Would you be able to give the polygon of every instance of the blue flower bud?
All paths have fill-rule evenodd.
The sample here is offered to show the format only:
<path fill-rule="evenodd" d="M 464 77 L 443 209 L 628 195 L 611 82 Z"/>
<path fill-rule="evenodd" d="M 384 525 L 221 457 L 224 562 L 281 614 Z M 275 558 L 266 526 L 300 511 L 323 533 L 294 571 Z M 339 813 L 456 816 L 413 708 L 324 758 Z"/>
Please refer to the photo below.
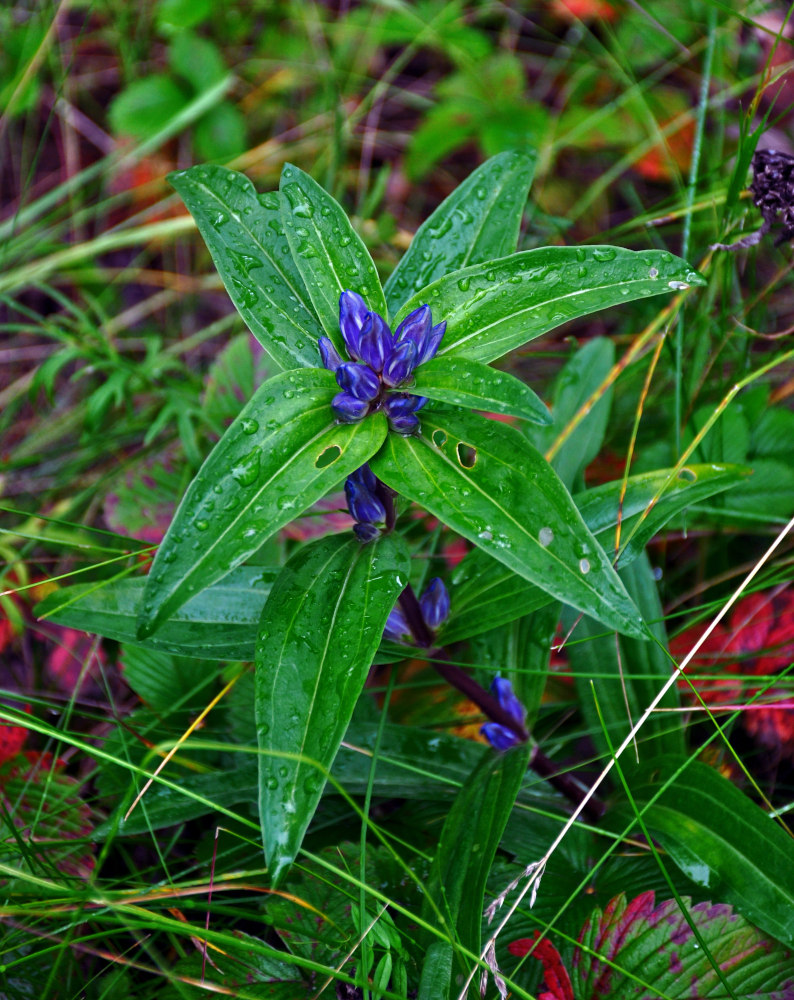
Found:
<path fill-rule="evenodd" d="M 521 742 L 518 736 L 505 727 L 497 723 L 489 722 L 481 726 L 480 732 L 497 751 L 503 752 L 517 745 Z"/>
<path fill-rule="evenodd" d="M 363 299 L 359 294 L 346 289 L 340 296 L 340 328 L 349 356 L 355 360 L 360 359 L 359 344 L 360 333 L 369 312 Z"/>
<path fill-rule="evenodd" d="M 410 377 L 417 363 L 417 352 L 416 345 L 411 341 L 403 341 L 396 344 L 384 366 L 382 377 L 385 384 L 391 387 L 399 385 Z"/>
<path fill-rule="evenodd" d="M 526 712 L 523 705 L 513 692 L 511 682 L 497 675 L 494 679 L 491 685 L 491 693 L 495 695 L 500 705 L 513 719 L 518 725 L 523 726 L 526 718 Z"/>
<path fill-rule="evenodd" d="M 396 343 L 408 341 L 415 343 L 417 359 L 421 359 L 426 348 L 431 334 L 432 322 L 430 307 L 425 304 L 412 312 L 402 321 L 395 332 L 394 338 Z"/>
<path fill-rule="evenodd" d="M 373 524 L 365 523 L 355 523 L 352 530 L 360 542 L 365 543 L 372 541 L 381 534 L 380 529 Z"/>
<path fill-rule="evenodd" d="M 352 479 L 369 491 L 375 493 L 378 484 L 378 480 L 368 464 L 369 463 L 365 463 L 351 474 L 348 478 Z"/>
<path fill-rule="evenodd" d="M 442 321 L 431 329 L 429 336 L 417 362 L 417 365 L 421 364 L 435 356 L 446 329 L 446 321 Z"/>
<path fill-rule="evenodd" d="M 394 641 L 401 642 L 406 640 L 411 641 L 411 632 L 403 612 L 399 605 L 396 605 L 389 615 L 384 628 L 383 637 Z"/>
<path fill-rule="evenodd" d="M 360 334 L 358 344 L 359 357 L 375 372 L 381 372 L 385 362 L 393 350 L 393 338 L 389 327 L 378 313 L 369 313 L 363 324 Z"/>
<path fill-rule="evenodd" d="M 369 403 L 377 397 L 380 391 L 380 381 L 377 376 L 368 366 L 352 362 L 343 362 L 336 370 L 336 380 L 340 387 L 346 392 L 358 399 Z"/>
<path fill-rule="evenodd" d="M 335 371 L 343 361 L 329 337 L 322 336 L 318 341 L 319 348 L 323 365 L 327 370 Z"/>
<path fill-rule="evenodd" d="M 368 402 L 359 399 L 346 392 L 339 392 L 333 399 L 331 405 L 337 419 L 345 423 L 352 423 L 357 422 L 367 415 L 369 407 Z"/>
<path fill-rule="evenodd" d="M 414 433 L 420 426 L 419 418 L 413 413 L 407 414 L 389 418 L 389 424 L 392 430 L 396 432 L 407 436 Z"/>
<path fill-rule="evenodd" d="M 395 418 L 413 413 L 423 405 L 427 398 L 415 396 L 408 394 L 389 394 L 383 402 L 383 409 L 389 418 Z"/>
<path fill-rule="evenodd" d="M 358 523 L 383 523 L 386 518 L 386 512 L 382 503 L 375 494 L 365 487 L 362 482 L 353 475 L 348 478 L 345 483 L 345 491 L 349 512 Z"/>
<path fill-rule="evenodd" d="M 450 598 L 443 581 L 439 578 L 433 578 L 419 600 L 423 617 L 429 628 L 436 629 L 448 618 L 450 609 Z"/>

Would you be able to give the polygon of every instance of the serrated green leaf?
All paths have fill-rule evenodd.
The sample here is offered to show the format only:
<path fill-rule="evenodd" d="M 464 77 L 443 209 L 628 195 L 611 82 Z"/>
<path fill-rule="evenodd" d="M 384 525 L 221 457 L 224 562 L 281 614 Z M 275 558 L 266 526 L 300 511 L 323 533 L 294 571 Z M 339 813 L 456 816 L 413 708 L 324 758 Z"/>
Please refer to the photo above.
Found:
<path fill-rule="evenodd" d="M 182 198 L 194 219 L 233 302 L 253 334 L 279 366 L 285 370 L 318 365 L 317 340 L 322 331 L 302 278 L 292 259 L 281 221 L 280 200 L 277 193 L 259 195 L 244 175 L 220 166 L 207 165 L 169 174 L 169 181 Z"/>
<path fill-rule="evenodd" d="M 666 789 L 657 797 L 659 791 L 685 758 L 666 756 L 649 762 L 630 778 L 632 795 L 637 805 L 642 806 L 656 798 L 643 812 L 644 821 L 650 831 L 683 872 L 697 884 L 708 887 L 714 898 L 731 903 L 756 925 L 780 940 L 790 944 L 794 943 L 794 842 L 786 831 L 721 774 L 699 761 L 689 762 Z"/>
<path fill-rule="evenodd" d="M 263 611 L 257 644 L 255 704 L 260 761 L 259 808 L 265 854 L 274 885 L 294 859 L 323 790 L 326 775 L 336 755 L 381 638 L 385 622 L 409 576 L 409 555 L 400 537 L 389 535 L 363 546 L 356 538 L 333 536 L 304 547 L 295 554 L 276 581 Z"/>
<path fill-rule="evenodd" d="M 435 324 L 445 319 L 448 326 L 437 356 L 461 356 L 484 362 L 492 361 L 563 323 L 617 304 L 706 283 L 686 262 L 665 251 L 634 251 L 608 246 L 546 247 L 522 252 L 448 274 L 411 297 L 400 310 L 395 323 L 426 302 L 431 307 Z"/>
<path fill-rule="evenodd" d="M 451 939 L 476 955 L 480 950 L 483 903 L 487 880 L 494 857 L 529 763 L 531 745 L 525 744 L 503 754 L 489 753 L 472 773 L 458 794 L 444 824 L 426 888 L 423 916 L 428 922 L 435 922 L 438 911 L 441 915 Z"/>
<path fill-rule="evenodd" d="M 38 618 L 119 641 L 169 653 L 208 660 L 253 660 L 257 626 L 262 608 L 278 570 L 254 566 L 239 568 L 192 598 L 166 620 L 156 634 L 143 640 L 136 639 L 137 617 L 146 582 L 145 578 L 134 578 L 104 583 L 83 584 L 61 589 L 51 594 L 35 607 L 34 612 Z"/>
<path fill-rule="evenodd" d="M 212 584 L 253 554 L 267 538 L 297 516 L 368 459 L 379 448 L 387 432 L 385 417 L 379 412 L 354 425 L 337 424 L 330 404 L 338 388 L 331 372 L 314 368 L 279 374 L 262 385 L 224 434 L 187 490 L 162 543 L 150 571 L 139 618 L 139 639 L 152 634 L 167 618 L 198 591 Z"/>
<path fill-rule="evenodd" d="M 324 330 L 344 357 L 346 353 L 339 326 L 339 299 L 342 292 L 349 289 L 361 295 L 369 308 L 386 318 L 386 304 L 377 271 L 366 247 L 338 202 L 307 174 L 291 164 L 285 164 L 280 183 L 282 220 L 295 263 L 300 271 Z"/>
<path fill-rule="evenodd" d="M 546 461 L 522 435 L 514 429 L 467 413 L 424 413 L 421 436 L 390 435 L 384 448 L 371 461 L 372 470 L 388 486 L 425 507 L 432 514 L 516 573 L 558 599 L 579 608 L 618 631 L 641 638 L 646 635 L 639 615 L 603 550 L 588 529 L 567 491 Z"/>
<path fill-rule="evenodd" d="M 741 483 L 751 471 L 740 467 L 694 465 L 685 467 L 677 475 L 674 470 L 666 470 L 629 477 L 621 504 L 622 483 L 618 481 L 576 494 L 573 499 L 589 529 L 607 552 L 614 552 L 619 514 L 621 518 L 620 568 L 624 568 L 642 553 L 646 544 L 676 513 L 698 501 Z M 441 641 L 448 644 L 487 631 L 546 605 L 552 599 L 539 587 L 531 584 L 479 549 L 469 554 L 456 570 L 453 580 L 451 615 L 440 635 Z"/>
<path fill-rule="evenodd" d="M 390 315 L 394 315 L 407 298 L 444 275 L 462 268 L 504 256 L 515 251 L 522 217 L 534 171 L 536 158 L 528 153 L 515 151 L 494 156 L 468 176 L 438 207 L 416 232 L 409 248 L 385 284 L 385 293 Z"/>
<path fill-rule="evenodd" d="M 513 375 L 493 369 L 486 365 L 466 358 L 436 358 L 424 363 L 416 372 L 411 389 L 412 393 L 466 408 L 520 417 L 538 424 L 550 424 L 552 419 L 548 409 L 539 397 L 527 386 Z"/>

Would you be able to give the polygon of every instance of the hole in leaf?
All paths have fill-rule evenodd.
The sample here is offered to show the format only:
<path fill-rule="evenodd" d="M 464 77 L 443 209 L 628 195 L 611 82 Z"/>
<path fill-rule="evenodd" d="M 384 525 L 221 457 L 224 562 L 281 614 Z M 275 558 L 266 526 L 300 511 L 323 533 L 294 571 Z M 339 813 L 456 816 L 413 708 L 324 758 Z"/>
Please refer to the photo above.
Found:
<path fill-rule="evenodd" d="M 319 469 L 326 468 L 338 460 L 341 455 L 341 449 L 335 445 L 327 447 L 317 458 L 315 462 L 315 467 Z"/>
<path fill-rule="evenodd" d="M 678 475 L 678 479 L 690 482 L 696 481 L 697 475 L 692 469 L 685 467 L 679 471 Z"/>
<path fill-rule="evenodd" d="M 477 453 L 475 448 L 460 441 L 457 446 L 457 453 L 459 464 L 464 468 L 469 469 L 473 468 L 477 460 Z"/>
<path fill-rule="evenodd" d="M 439 448 L 443 447 L 447 440 L 447 435 L 444 431 L 440 429 L 436 429 L 432 434 L 432 440 L 434 445 Z"/>

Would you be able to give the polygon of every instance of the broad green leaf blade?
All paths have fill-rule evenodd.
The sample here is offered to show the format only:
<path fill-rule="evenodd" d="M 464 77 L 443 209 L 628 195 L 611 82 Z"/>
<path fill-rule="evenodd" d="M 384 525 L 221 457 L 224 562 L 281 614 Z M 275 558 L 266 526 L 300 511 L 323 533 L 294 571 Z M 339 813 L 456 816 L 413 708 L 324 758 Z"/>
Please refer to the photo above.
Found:
<path fill-rule="evenodd" d="M 641 638 L 647 635 L 638 612 L 601 547 L 589 531 L 569 494 L 546 461 L 517 430 L 469 413 L 424 413 L 421 436 L 389 435 L 385 446 L 370 463 L 375 475 L 399 493 L 416 502 L 514 572 L 560 600 L 596 617 L 610 628 Z"/>
<path fill-rule="evenodd" d="M 621 482 L 613 482 L 575 495 L 574 500 L 586 524 L 607 552 L 615 552 L 617 518 L 621 514 L 621 542 L 619 566 L 623 569 L 642 553 L 646 544 L 676 513 L 709 496 L 730 488 L 743 481 L 750 471 L 741 467 L 695 465 L 684 468 L 678 476 L 673 469 L 631 476 L 627 481 L 625 495 L 621 506 Z M 478 549 L 470 553 L 456 570 L 453 579 L 451 616 L 439 637 L 446 644 L 464 639 L 513 620 L 546 605 L 552 599 L 543 590 L 521 578 L 495 559 Z"/>
<path fill-rule="evenodd" d="M 596 908 L 580 933 L 572 962 L 572 976 L 577 996 L 589 1000 L 656 1000 L 661 997 L 677 1000 L 728 996 L 713 961 L 735 996 L 747 1000 L 789 997 L 794 971 L 794 958 L 779 943 L 768 940 L 724 903 L 700 902 L 693 905 L 687 896 L 681 900 L 700 936 L 699 942 L 675 898 L 656 904 L 654 891 L 647 891 L 628 902 L 623 894 L 611 900 L 603 912 Z"/>
<path fill-rule="evenodd" d="M 43 600 L 34 610 L 38 618 L 126 643 L 179 655 L 208 660 L 252 660 L 258 623 L 262 608 L 278 570 L 253 566 L 238 568 L 211 586 L 194 596 L 168 618 L 155 635 L 143 640 L 136 638 L 137 615 L 147 579 L 141 577 L 110 582 L 82 584 L 58 590 Z"/>
<path fill-rule="evenodd" d="M 425 1000 L 448 1000 L 450 993 L 454 953 L 452 945 L 442 941 L 434 941 L 427 950 L 422 968 L 420 983 L 417 995 Z"/>
<path fill-rule="evenodd" d="M 705 280 L 683 260 L 665 251 L 634 251 L 608 246 L 546 247 L 522 252 L 448 274 L 411 297 L 400 309 L 396 322 L 424 303 L 431 306 L 434 324 L 446 319 L 447 329 L 437 356 L 461 356 L 484 362 L 492 361 L 563 323 L 624 302 L 703 284 Z"/>
<path fill-rule="evenodd" d="M 516 248 L 521 220 L 535 168 L 536 157 L 525 152 L 514 151 L 499 154 L 488 160 L 467 177 L 438 207 L 416 232 L 409 248 L 387 281 L 385 291 L 390 315 L 394 316 L 408 297 L 452 271 L 513 253 Z"/>
<path fill-rule="evenodd" d="M 415 394 L 466 408 L 520 417 L 541 425 L 550 424 L 552 419 L 548 409 L 539 397 L 529 387 L 509 373 L 501 372 L 481 363 L 464 358 L 436 358 L 425 363 L 417 370 L 411 392 Z"/>
<path fill-rule="evenodd" d="M 604 383 L 614 363 L 615 349 L 613 342 L 606 337 L 597 337 L 588 341 L 567 361 L 555 379 L 552 412 L 553 422 L 551 426 L 531 431 L 530 436 L 537 448 L 545 454 L 553 447 L 580 409 Z M 582 474 L 587 466 L 599 453 L 605 434 L 611 406 L 612 389 L 610 386 L 590 408 L 586 415 L 567 436 L 551 458 L 551 463 L 567 488 L 575 489 L 582 485 Z"/>
<path fill-rule="evenodd" d="M 390 535 L 364 546 L 354 539 L 333 536 L 304 547 L 295 554 L 276 581 L 264 609 L 257 646 L 255 707 L 260 758 L 259 806 L 265 855 L 274 885 L 293 861 L 321 796 L 327 774 L 333 762 L 380 641 L 385 622 L 409 576 L 409 555 L 401 539 Z"/>
<path fill-rule="evenodd" d="M 301 275 L 291 257 L 281 221 L 280 200 L 277 193 L 258 194 L 253 185 L 244 175 L 220 166 L 206 165 L 171 174 L 168 179 L 179 194 L 193 217 L 229 294 L 252 333 L 281 368 L 288 370 L 319 365 L 317 340 L 322 332 Z"/>
<path fill-rule="evenodd" d="M 686 875 L 699 885 L 707 886 L 715 898 L 732 904 L 756 925 L 780 940 L 790 944 L 794 943 L 794 842 L 788 833 L 726 778 L 699 761 L 692 761 L 642 814 L 648 829 Z M 651 761 L 630 779 L 632 794 L 638 806 L 643 806 L 654 798 L 684 758 L 665 757 Z"/>
<path fill-rule="evenodd" d="M 293 165 L 286 164 L 282 172 L 280 186 L 283 223 L 295 263 L 300 271 L 324 330 L 345 358 L 346 354 L 339 326 L 339 299 L 342 292 L 348 289 L 362 295 L 369 309 L 386 318 L 386 305 L 377 271 L 366 247 L 354 229 L 340 204 L 307 174 Z"/>
<path fill-rule="evenodd" d="M 451 939 L 476 955 L 480 950 L 482 918 L 486 885 L 496 851 L 513 807 L 530 759 L 531 745 L 526 743 L 503 754 L 490 753 L 482 760 L 461 789 L 452 806 L 444 824 L 426 888 L 426 897 L 422 915 L 428 922 L 435 922 L 439 911 Z"/>
<path fill-rule="evenodd" d="M 149 575 L 139 620 L 138 638 L 145 638 L 198 591 L 209 586 L 252 555 L 268 537 L 297 516 L 367 460 L 379 448 L 387 432 L 385 417 L 378 412 L 355 425 L 337 425 L 330 405 L 337 388 L 333 374 L 317 368 L 279 374 L 262 385 L 216 445 L 188 489 L 163 540 Z"/>
<path fill-rule="evenodd" d="M 605 635 L 601 625 L 585 615 L 576 627 L 576 642 L 568 647 L 569 662 L 576 674 L 576 684 L 579 701 L 591 738 L 602 755 L 608 759 L 612 747 L 619 745 L 668 678 L 674 668 L 666 652 L 667 639 L 663 621 L 663 613 L 650 563 L 644 553 L 619 573 L 629 593 L 641 611 L 657 642 L 642 642 L 622 636 L 616 641 L 614 635 Z M 677 688 L 672 687 L 659 704 L 660 712 L 650 715 L 638 737 L 641 760 L 664 753 L 683 754 L 684 746 Z"/>

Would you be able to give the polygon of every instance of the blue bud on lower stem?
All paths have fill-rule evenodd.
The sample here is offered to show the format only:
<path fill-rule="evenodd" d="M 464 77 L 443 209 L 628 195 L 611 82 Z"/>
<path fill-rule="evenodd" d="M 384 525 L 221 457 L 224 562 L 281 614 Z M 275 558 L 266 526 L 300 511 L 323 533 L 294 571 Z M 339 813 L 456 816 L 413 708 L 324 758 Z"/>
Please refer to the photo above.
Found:
<path fill-rule="evenodd" d="M 480 732 L 497 751 L 503 752 L 519 744 L 521 741 L 518 736 L 502 725 L 494 722 L 489 722 L 481 726 Z"/>
<path fill-rule="evenodd" d="M 365 543 L 372 541 L 381 534 L 380 530 L 376 525 L 367 523 L 357 523 L 353 525 L 353 531 L 360 542 Z"/>
<path fill-rule="evenodd" d="M 411 639 L 411 632 L 404 614 L 398 604 L 390 613 L 387 619 L 384 629 L 383 636 L 388 639 L 399 642 Z"/>
<path fill-rule="evenodd" d="M 386 518 L 386 511 L 381 501 L 358 480 L 351 476 L 345 481 L 345 491 L 349 512 L 357 522 L 370 523 L 383 523 Z"/>
<path fill-rule="evenodd" d="M 426 588 L 419 601 L 423 617 L 429 628 L 436 629 L 448 618 L 450 609 L 450 598 L 443 581 L 439 578 L 434 578 Z"/>

